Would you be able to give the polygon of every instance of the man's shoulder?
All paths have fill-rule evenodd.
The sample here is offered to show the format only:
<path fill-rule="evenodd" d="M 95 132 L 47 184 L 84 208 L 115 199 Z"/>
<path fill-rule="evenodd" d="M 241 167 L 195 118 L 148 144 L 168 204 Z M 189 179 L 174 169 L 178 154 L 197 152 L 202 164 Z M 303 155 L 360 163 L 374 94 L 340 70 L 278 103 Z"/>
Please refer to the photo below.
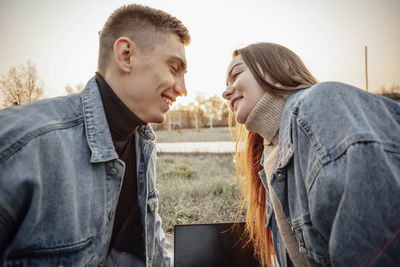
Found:
<path fill-rule="evenodd" d="M 82 105 L 79 95 L 66 96 L 53 98 L 39 101 L 19 106 L 11 107 L 0 111 L 0 125 L 2 125 L 0 129 L 0 161 L 4 158 L 7 153 L 6 151 L 12 147 L 20 146 L 20 147 L 30 140 L 46 132 L 47 132 L 68 127 L 75 123 L 83 123 Z"/>
<path fill-rule="evenodd" d="M 10 127 L 19 126 L 24 126 L 28 128 L 35 125 L 39 126 L 43 126 L 54 123 L 68 121 L 82 116 L 82 106 L 79 94 L 73 94 L 75 95 L 64 96 L 47 99 L 34 102 L 18 106 L 10 107 L 0 111 L 0 120 L 1 124 L 8 123 L 6 126 Z M 3 126 L 0 132 L 3 132 Z"/>

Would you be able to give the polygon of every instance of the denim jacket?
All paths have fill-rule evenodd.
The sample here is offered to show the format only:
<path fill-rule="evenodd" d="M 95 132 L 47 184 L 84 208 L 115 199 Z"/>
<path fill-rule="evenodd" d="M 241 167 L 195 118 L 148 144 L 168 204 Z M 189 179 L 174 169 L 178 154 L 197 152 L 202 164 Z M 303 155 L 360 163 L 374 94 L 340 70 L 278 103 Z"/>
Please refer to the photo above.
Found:
<path fill-rule="evenodd" d="M 122 182 L 125 165 L 118 157 L 113 145 L 95 78 L 92 78 L 82 93 L 37 102 L 25 105 L 4 109 L 0 113 L 0 266 L 96 266 L 103 265 L 107 256 L 117 202 Z M 155 188 L 155 136 L 150 126 L 142 126 L 137 132 L 135 138 L 138 172 L 138 197 L 145 237 L 146 266 L 170 266 L 170 260 L 164 249 L 164 234 L 161 228 L 161 220 L 157 212 L 158 202 L 158 192 Z"/>
<path fill-rule="evenodd" d="M 279 201 L 285 216 L 295 235 L 301 252 L 310 266 L 400 266 L 400 105 L 392 100 L 366 92 L 344 84 L 335 82 L 324 82 L 289 96 L 282 115 L 279 133 L 279 162 L 271 177 L 271 185 Z M 281 267 L 287 266 L 286 251 L 278 230 L 267 191 L 267 226 L 271 227 L 276 254 Z M 265 173 L 261 170 L 260 177 L 266 187 Z"/>

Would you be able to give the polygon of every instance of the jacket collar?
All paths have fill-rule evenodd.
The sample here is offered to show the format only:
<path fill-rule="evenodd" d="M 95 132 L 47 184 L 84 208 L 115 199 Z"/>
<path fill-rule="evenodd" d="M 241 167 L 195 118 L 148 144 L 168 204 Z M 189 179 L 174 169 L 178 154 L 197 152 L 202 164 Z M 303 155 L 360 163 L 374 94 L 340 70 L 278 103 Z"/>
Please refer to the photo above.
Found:
<path fill-rule="evenodd" d="M 89 81 L 84 90 L 82 91 L 81 96 L 86 133 L 89 147 L 92 153 L 91 156 L 91 162 L 103 162 L 112 160 L 118 158 L 118 156 L 113 145 L 110 131 L 107 122 L 98 86 L 94 77 L 89 80 Z"/>
<path fill-rule="evenodd" d="M 293 156 L 293 151 L 292 128 L 292 121 L 297 116 L 299 108 L 299 101 L 304 95 L 307 90 L 301 90 L 294 93 L 289 96 L 286 103 L 282 114 L 279 132 L 279 157 L 278 168 L 281 168 L 285 167 Z"/>
<path fill-rule="evenodd" d="M 82 103 L 86 134 L 89 147 L 91 151 L 91 163 L 108 161 L 119 158 L 114 148 L 110 131 L 105 114 L 98 86 L 95 77 L 92 77 L 81 94 L 81 99 Z M 150 125 L 141 125 L 136 131 L 144 138 L 154 142 L 155 138 L 155 135 Z"/>

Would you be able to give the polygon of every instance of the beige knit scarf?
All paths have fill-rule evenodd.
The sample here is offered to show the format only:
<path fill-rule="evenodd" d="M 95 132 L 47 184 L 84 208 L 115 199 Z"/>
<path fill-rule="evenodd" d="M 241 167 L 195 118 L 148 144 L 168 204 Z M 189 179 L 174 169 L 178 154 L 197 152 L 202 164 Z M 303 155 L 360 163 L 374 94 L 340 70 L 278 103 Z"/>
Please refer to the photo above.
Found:
<path fill-rule="evenodd" d="M 286 219 L 278 199 L 270 184 L 270 177 L 273 171 L 277 166 L 279 158 L 279 154 L 278 141 L 280 121 L 284 106 L 286 102 L 286 97 L 273 95 L 265 93 L 263 97 L 261 98 L 247 118 L 245 125 L 247 130 L 256 132 L 264 138 L 264 160 L 263 164 L 267 179 L 268 189 L 275 216 L 280 233 L 288 254 L 294 266 L 307 266 L 304 256 L 299 251 L 299 245 L 289 224 Z"/>

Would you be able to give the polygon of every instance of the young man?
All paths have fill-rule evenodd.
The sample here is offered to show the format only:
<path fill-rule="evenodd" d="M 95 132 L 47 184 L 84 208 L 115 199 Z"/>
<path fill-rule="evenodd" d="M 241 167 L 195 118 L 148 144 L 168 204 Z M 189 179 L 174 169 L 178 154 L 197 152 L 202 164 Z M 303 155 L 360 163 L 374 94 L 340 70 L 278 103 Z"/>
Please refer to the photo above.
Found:
<path fill-rule="evenodd" d="M 100 34 L 98 73 L 89 81 L 83 93 L 33 103 L 6 109 L 0 112 L 0 265 L 33 266 L 170 266 L 170 259 L 164 249 L 164 234 L 161 228 L 161 220 L 157 212 L 158 192 L 155 188 L 155 135 L 148 123 L 163 121 L 170 105 L 181 95 L 186 95 L 184 77 L 186 66 L 184 46 L 191 41 L 187 28 L 177 19 L 162 11 L 139 5 L 129 5 L 118 9 L 110 16 Z"/>

